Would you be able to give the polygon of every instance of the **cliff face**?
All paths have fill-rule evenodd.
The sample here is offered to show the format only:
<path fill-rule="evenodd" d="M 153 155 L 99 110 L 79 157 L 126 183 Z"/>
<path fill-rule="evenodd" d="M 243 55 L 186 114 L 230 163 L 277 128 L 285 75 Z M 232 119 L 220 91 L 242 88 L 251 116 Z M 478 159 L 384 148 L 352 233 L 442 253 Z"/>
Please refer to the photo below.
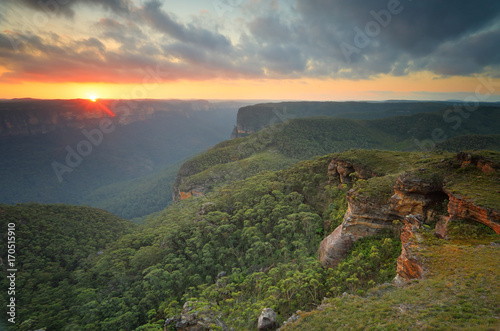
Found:
<path fill-rule="evenodd" d="M 355 165 L 346 161 L 337 159 L 333 159 L 330 163 L 328 167 L 328 177 L 332 179 L 338 179 L 343 184 L 351 184 L 354 176 L 358 179 L 368 179 L 372 177 L 376 176 L 376 174 L 361 167 Z"/>
<path fill-rule="evenodd" d="M 424 278 L 423 277 L 425 273 L 425 268 L 419 253 L 418 243 L 422 241 L 419 231 L 422 227 L 423 223 L 422 217 L 418 216 L 410 215 L 404 219 L 404 226 L 401 230 L 401 239 L 402 249 L 401 254 L 398 258 L 397 263 L 397 274 L 393 282 L 397 286 L 403 286 L 408 280 Z"/>
<path fill-rule="evenodd" d="M 473 201 L 465 198 L 461 198 L 452 194 L 453 193 L 448 192 L 449 199 L 448 208 L 449 217 L 447 222 L 453 221 L 455 219 L 471 219 L 475 221 L 479 222 L 491 228 L 498 234 L 500 234 L 500 213 L 494 210 L 476 205 Z"/>
<path fill-rule="evenodd" d="M 191 101 L 187 102 L 173 101 L 149 101 L 101 100 L 94 102 L 82 99 L 70 100 L 24 100 L 0 101 L 0 136 L 30 136 L 48 133 L 59 129 L 70 128 L 79 129 L 97 127 L 102 118 L 113 118 L 114 122 L 120 125 L 127 125 L 139 121 L 144 121 L 169 112 L 182 112 L 189 116 L 189 112 L 210 109 L 210 104 L 206 101 Z"/>
<path fill-rule="evenodd" d="M 401 175 L 394 181 L 390 198 L 381 200 L 379 196 L 368 197 L 360 190 L 352 189 L 347 193 L 348 209 L 341 224 L 327 237 L 321 242 L 318 253 L 320 262 L 327 267 L 334 267 L 341 262 L 354 242 L 364 237 L 375 235 L 386 229 L 399 230 L 398 222 L 405 224 L 401 230 L 402 253 L 398 260 L 397 276 L 395 282 L 399 285 L 410 279 L 423 277 L 425 269 L 418 254 L 418 231 L 424 223 L 430 220 L 440 220 L 436 227 L 437 237 L 445 237 L 447 223 L 456 219 L 470 219 L 484 224 L 500 234 L 500 215 L 498 211 L 477 205 L 472 200 L 452 194 L 444 185 L 443 181 L 429 173 L 424 169 L 418 169 L 416 173 Z M 332 160 L 328 169 L 329 178 L 335 178 L 342 183 L 351 183 L 352 175 L 355 171 L 358 178 L 370 178 L 373 174 L 345 161 Z M 477 167 L 491 173 L 490 169 L 495 169 L 495 165 L 491 163 L 480 161 Z M 450 201 L 446 207 L 450 216 L 444 217 L 443 205 L 446 200 Z"/>
<path fill-rule="evenodd" d="M 283 122 L 289 119 L 318 116 L 337 117 L 357 119 L 374 119 L 413 114 L 418 113 L 438 111 L 443 108 L 446 103 L 435 102 L 431 103 L 395 102 L 382 103 L 360 102 L 284 102 L 280 103 L 265 103 L 239 108 L 235 130 L 233 131 L 232 138 L 243 137 L 247 135 L 258 131 L 267 126 Z"/>

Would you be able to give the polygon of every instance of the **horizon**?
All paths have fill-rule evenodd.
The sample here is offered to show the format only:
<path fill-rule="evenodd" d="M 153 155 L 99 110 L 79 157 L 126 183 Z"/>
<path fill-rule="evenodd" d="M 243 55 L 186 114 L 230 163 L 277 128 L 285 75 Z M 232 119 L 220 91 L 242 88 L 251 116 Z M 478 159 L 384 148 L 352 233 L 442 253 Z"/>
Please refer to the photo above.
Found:
<path fill-rule="evenodd" d="M 0 98 L 0 101 L 15 101 L 22 100 L 45 101 L 64 101 L 83 100 L 91 102 L 125 100 L 130 101 L 204 101 L 216 103 L 223 102 L 232 102 L 253 103 L 257 104 L 262 103 L 309 102 L 331 102 L 344 103 L 352 102 L 381 103 L 396 103 L 400 102 L 403 103 L 422 102 L 451 103 L 453 102 L 466 103 L 468 100 L 454 99 L 420 99 L 422 100 L 414 99 L 388 99 L 384 100 L 364 99 L 328 100 L 296 99 L 218 99 L 196 98 L 144 98 L 130 99 L 108 98 L 95 98 L 95 101 L 91 98 L 44 98 L 22 97 L 17 98 Z M 493 104 L 500 103 L 500 99 L 496 100 L 479 101 L 479 104 Z"/>
<path fill-rule="evenodd" d="M 244 0 L 220 0 L 209 3 L 199 0 L 176 4 L 167 0 L 125 0 L 61 1 L 8 0 L 0 4 L 0 99 L 32 98 L 37 99 L 173 99 L 329 101 L 381 101 L 394 100 L 439 101 L 455 100 L 487 102 L 500 102 L 500 62 L 496 41 L 500 36 L 500 4 L 484 0 L 476 2 L 458 1 L 452 4 L 442 1 L 385 0 L 352 2 L 341 0 L 324 1 Z"/>

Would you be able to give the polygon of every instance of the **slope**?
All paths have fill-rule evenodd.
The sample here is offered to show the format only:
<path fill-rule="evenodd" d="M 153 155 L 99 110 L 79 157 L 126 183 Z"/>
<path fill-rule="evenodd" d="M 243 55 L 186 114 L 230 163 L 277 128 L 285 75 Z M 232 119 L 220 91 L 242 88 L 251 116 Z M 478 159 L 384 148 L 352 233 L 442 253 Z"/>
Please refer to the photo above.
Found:
<path fill-rule="evenodd" d="M 498 174 L 500 154 L 492 152 L 464 155 L 444 153 L 415 153 L 367 150 L 355 150 L 323 156 L 276 172 L 263 172 L 255 176 L 220 187 L 202 197 L 187 199 L 173 205 L 149 219 L 146 224 L 123 236 L 100 254 L 84 260 L 68 279 L 77 279 L 71 292 L 76 301 L 68 301 L 67 313 L 56 316 L 52 310 L 60 307 L 48 307 L 52 330 L 68 329 L 89 330 L 162 330 L 167 322 L 167 329 L 181 329 L 190 326 L 227 330 L 232 327 L 239 330 L 255 329 L 258 317 L 264 307 L 270 307 L 277 312 L 280 324 L 298 310 L 312 310 L 326 297 L 334 298 L 345 292 L 361 296 L 376 285 L 388 282 L 396 276 L 397 266 L 396 257 L 401 253 L 398 226 L 391 218 L 386 231 L 379 230 L 376 235 L 361 238 L 354 243 L 342 262 L 334 268 L 324 268 L 318 260 L 319 243 L 345 219 L 347 204 L 351 203 L 349 213 L 354 212 L 353 201 L 371 212 L 379 212 L 378 205 L 390 197 L 398 178 L 410 178 L 412 183 L 445 183 L 450 193 L 499 212 L 498 200 L 493 199 L 499 189 Z M 35 313 L 46 303 L 38 295 L 46 292 L 32 291 L 31 328 L 47 327 L 49 323 Z M 427 214 L 438 219 L 447 212 L 443 208 L 444 196 L 436 194 L 437 204 L 431 204 Z M 479 240 L 497 240 L 484 228 L 473 227 L 472 233 L 477 233 Z M 487 310 L 489 303 L 480 310 L 485 322 L 494 316 Z M 49 281 L 39 287 L 57 291 L 59 284 Z M 334 172 L 334 164 L 350 171 Z M 486 163 L 494 170 L 483 174 Z M 434 237 L 433 231 L 426 230 L 426 238 Z M 473 243 L 470 238 L 461 237 L 462 242 Z M 470 231 L 460 224 L 458 232 Z M 472 283 L 472 292 L 480 288 Z M 481 187 L 481 195 L 474 194 Z"/>
<path fill-rule="evenodd" d="M 76 270 L 103 252 L 106 247 L 126 233 L 133 229 L 133 224 L 105 211 L 91 208 L 63 205 L 44 205 L 31 203 L 12 206 L 0 204 L 0 227 L 5 230 L 0 234 L 2 250 L 0 270 L 3 275 L 12 274 L 6 269 L 16 269 L 15 291 L 12 295 L 16 301 L 16 330 L 34 329 L 36 324 L 43 325 L 52 330 L 62 329 L 62 321 L 70 320 L 72 308 L 77 305 L 82 293 L 77 291 L 75 285 L 80 281 Z M 0 281 L 1 290 L 9 289 L 9 280 L 4 276 Z M 5 308 L 9 297 L 2 295 L 0 301 Z M 7 257 L 7 252 L 14 257 L 14 267 L 6 262 L 12 259 Z M 8 223 L 13 233 L 7 233 Z M 8 240 L 10 245 L 7 251 Z"/>
<path fill-rule="evenodd" d="M 500 261 L 497 257 L 500 252 L 500 240 L 486 229 L 467 223 L 459 223 L 454 234 L 458 241 L 451 238 L 447 243 L 436 242 L 432 238 L 433 234 L 427 230 L 427 240 L 420 245 L 423 254 L 426 258 L 426 265 L 430 271 L 425 279 L 413 281 L 410 285 L 404 288 L 398 288 L 388 284 L 378 286 L 361 295 L 350 294 L 324 300 L 318 310 L 306 313 L 300 313 L 297 321 L 281 329 L 286 331 L 297 330 L 360 329 L 407 330 L 422 329 L 445 330 L 496 330 L 499 326 L 500 283 L 499 279 Z M 472 238 L 475 245 L 469 244 Z"/>
<path fill-rule="evenodd" d="M 247 137 L 235 139 L 218 144 L 205 153 L 193 158 L 182 165 L 174 184 L 174 200 L 179 200 L 189 196 L 203 194 L 211 190 L 214 186 L 245 178 L 265 169 L 261 164 L 264 159 L 272 171 L 297 161 L 332 152 L 338 152 L 352 148 L 399 150 L 431 150 L 436 148 L 436 144 L 460 135 L 469 134 L 495 135 L 499 133 L 500 121 L 500 110 L 494 107 L 480 107 L 466 120 L 449 120 L 447 109 L 437 112 L 394 117 L 374 120 L 359 120 L 319 117 L 294 119 L 266 128 Z M 243 159 L 251 162 L 250 157 L 256 158 L 255 166 L 247 165 L 245 171 L 236 171 Z M 488 136 L 489 144 L 495 144 L 494 136 Z M 485 144 L 484 140 L 481 145 L 475 144 L 468 145 L 481 147 Z M 215 174 L 224 173 L 222 177 Z"/>
<path fill-rule="evenodd" d="M 310 117 L 325 116 L 338 118 L 361 119 L 372 119 L 383 118 L 429 112 L 435 112 L 451 105 L 451 103 L 445 102 L 435 102 L 395 101 L 393 102 L 295 102 L 265 103 L 242 107 L 238 112 L 236 128 L 233 132 L 233 137 L 243 137 L 247 135 L 258 131 L 265 127 L 287 119 Z"/>
<path fill-rule="evenodd" d="M 117 117 L 113 132 L 103 134 L 101 143 L 92 145 L 82 130 L 95 130 L 94 125 L 73 118 L 71 125 L 58 127 L 54 125 L 49 132 L 30 135 L 9 135 L 0 137 L 0 189 L 0 202 L 11 204 L 25 202 L 89 204 L 97 206 L 110 207 L 124 217 L 135 217 L 145 215 L 140 212 L 132 213 L 121 207 L 115 207 L 118 203 L 114 201 L 107 203 L 94 203 L 97 199 L 88 196 L 98 189 L 115 183 L 129 181 L 156 173 L 227 138 L 230 134 L 230 128 L 234 120 L 236 109 L 219 108 L 193 110 L 190 102 L 136 102 L 145 108 L 160 107 L 143 119 L 137 120 L 132 112 L 126 117 Z M 147 185 L 134 181 L 115 188 L 120 190 L 127 189 L 129 195 L 133 195 L 136 185 Z M 55 161 L 70 169 L 63 170 L 59 179 L 53 165 Z M 100 198 L 113 199 L 113 193 L 108 187 L 105 198 L 102 191 L 96 193 Z M 166 198 L 162 203 L 163 208 L 170 199 L 171 194 L 165 193 Z M 55 114 L 66 114 L 60 109 L 54 109 Z M 85 157 L 76 156 L 79 147 Z M 18 123 L 24 120 L 21 108 Z M 149 213 L 152 209 L 148 208 L 143 211 Z M 90 152 L 86 149 L 91 144 Z M 135 119 L 132 123 L 130 117 Z"/>

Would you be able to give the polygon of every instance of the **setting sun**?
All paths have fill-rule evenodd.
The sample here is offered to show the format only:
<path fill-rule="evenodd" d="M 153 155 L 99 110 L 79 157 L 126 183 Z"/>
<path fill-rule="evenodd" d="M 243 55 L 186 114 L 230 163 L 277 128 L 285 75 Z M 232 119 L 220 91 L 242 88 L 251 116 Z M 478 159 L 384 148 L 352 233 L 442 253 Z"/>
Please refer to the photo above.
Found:
<path fill-rule="evenodd" d="M 90 95 L 89 98 L 89 100 L 93 101 L 91 102 L 96 102 L 97 96 L 93 95 Z"/>

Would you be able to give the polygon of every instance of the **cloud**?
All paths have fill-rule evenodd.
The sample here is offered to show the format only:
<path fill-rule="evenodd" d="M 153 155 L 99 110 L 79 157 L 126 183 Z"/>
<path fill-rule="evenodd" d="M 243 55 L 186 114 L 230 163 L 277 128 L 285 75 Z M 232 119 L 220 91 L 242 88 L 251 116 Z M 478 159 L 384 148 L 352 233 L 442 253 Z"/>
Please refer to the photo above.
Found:
<path fill-rule="evenodd" d="M 354 78 L 364 78 L 382 73 L 403 74 L 413 69 L 433 71 L 440 74 L 448 72 L 458 75 L 465 75 L 482 72 L 487 68 L 479 64 L 479 43 L 472 45 L 476 35 L 493 28 L 498 32 L 498 19 L 500 15 L 500 3 L 483 0 L 471 2 L 462 0 L 451 2 L 443 0 L 424 1 L 370 0 L 349 1 L 343 0 L 324 1 L 320 0 L 297 0 L 298 25 L 303 27 L 303 37 L 309 36 L 309 42 L 305 42 L 301 48 L 316 49 L 308 55 L 327 70 L 329 76 L 346 76 L 342 73 L 348 72 L 347 77 Z M 454 53 L 463 60 L 478 63 L 474 69 L 469 66 L 462 68 L 446 61 L 451 57 L 444 53 Z M 488 66 L 498 66 L 500 62 L 493 56 L 487 56 L 490 60 Z M 389 13 L 388 8 L 392 3 L 397 9 L 389 17 L 383 15 Z M 351 54 L 342 51 L 341 45 L 353 46 Z M 469 44 L 478 51 L 467 52 L 461 45 Z M 367 27 L 372 29 L 375 23 L 380 30 L 372 30 L 371 36 L 366 31 Z M 440 66 L 439 63 L 454 67 L 453 69 Z M 377 16 L 385 26 L 377 22 Z M 415 61 L 421 65 L 414 66 Z M 443 50 L 448 46 L 448 51 Z"/>
<path fill-rule="evenodd" d="M 25 31 L 15 26 L 0 31 L 0 61 L 8 70 L 0 79 L 4 81 L 41 80 L 45 81 L 142 82 L 146 68 L 161 67 L 163 80 L 189 79 L 194 80 L 220 78 L 234 79 L 245 78 L 333 78 L 364 79 L 383 74 L 400 76 L 419 71 L 428 71 L 442 76 L 488 74 L 500 76 L 500 2 L 485 0 L 470 1 L 416 0 L 297 0 L 293 2 L 282 0 L 241 0 L 241 17 L 213 16 L 207 11 L 190 18 L 180 18 L 165 9 L 159 0 L 146 0 L 138 7 L 130 0 L 74 0 L 65 6 L 61 5 L 57 13 L 67 25 L 66 17 L 78 16 L 78 6 L 89 6 L 97 9 L 93 24 L 84 28 L 86 33 L 73 38 L 64 33 L 51 31 L 47 28 L 35 31 Z M 41 10 L 38 0 L 6 0 L 10 3 Z"/>
<path fill-rule="evenodd" d="M 22 5 L 38 11 L 42 11 L 51 16 L 60 15 L 70 18 L 74 17 L 75 13 L 73 8 L 78 5 L 96 5 L 108 10 L 121 14 L 128 13 L 133 6 L 130 0 L 51 0 L 3 0 L 11 4 Z"/>
<path fill-rule="evenodd" d="M 230 48 L 231 44 L 228 38 L 218 33 L 190 24 L 186 25 L 175 20 L 161 8 L 161 2 L 155 0 L 146 2 L 146 3 L 142 9 L 142 14 L 145 20 L 154 28 L 181 42 L 192 44 L 202 47 L 212 49 L 226 49 Z"/>
<path fill-rule="evenodd" d="M 139 26 L 129 20 L 125 23 L 120 23 L 119 21 L 108 18 L 103 18 L 99 20 L 99 22 L 95 23 L 93 27 L 96 29 L 99 36 L 105 39 L 111 39 L 121 44 L 124 49 L 129 50 L 134 50 L 145 41 L 148 40 L 147 36 L 143 33 Z"/>
<path fill-rule="evenodd" d="M 425 68 L 441 75 L 470 75 L 481 71 L 485 68 L 499 67 L 500 61 L 500 45 L 497 40 L 500 40 L 500 30 L 495 31 L 487 31 L 467 36 L 458 40 L 444 43 L 437 48 L 436 52 L 420 61 L 417 69 Z"/>
<path fill-rule="evenodd" d="M 214 51 L 207 51 L 193 45 L 180 43 L 169 44 L 153 53 L 135 52 L 109 48 L 98 38 L 69 39 L 63 36 L 50 34 L 38 35 L 14 33 L 0 33 L 0 63 L 3 63 L 7 71 L 0 75 L 0 81 L 11 83 L 26 81 L 61 82 L 96 82 L 119 83 L 142 83 L 151 72 L 157 72 L 162 81 L 173 81 L 182 79 L 193 80 L 205 80 L 217 77 L 223 78 L 252 77 L 258 77 L 257 73 L 251 66 L 247 67 L 231 60 L 230 55 L 222 56 Z M 11 41 L 18 46 L 17 50 L 12 47 Z M 151 47 L 150 43 L 146 44 L 145 48 Z"/>
<path fill-rule="evenodd" d="M 290 28 L 281 21 L 279 16 L 267 16 L 265 17 L 256 17 L 248 23 L 248 27 L 252 35 L 262 42 L 277 43 L 285 43 L 291 41 L 292 32 Z"/>

